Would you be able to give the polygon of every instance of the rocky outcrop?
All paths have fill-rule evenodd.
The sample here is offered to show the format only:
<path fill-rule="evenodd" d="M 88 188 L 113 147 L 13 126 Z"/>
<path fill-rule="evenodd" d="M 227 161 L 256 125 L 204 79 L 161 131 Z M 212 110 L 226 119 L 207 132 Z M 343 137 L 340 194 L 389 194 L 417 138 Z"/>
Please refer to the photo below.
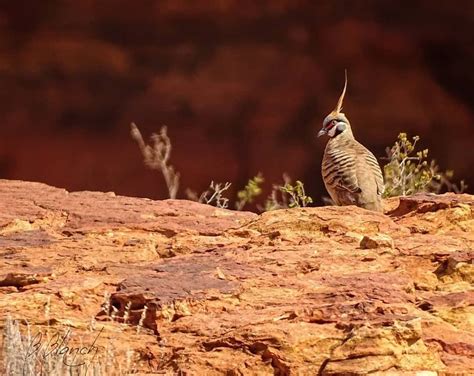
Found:
<path fill-rule="evenodd" d="M 259 214 L 225 210 L 188 201 L 175 200 L 155 201 L 96 192 L 69 192 L 41 184 L 0 180 L 0 318 L 11 317 L 29 325 L 31 330 L 73 330 L 73 340 L 85 343 L 100 330 L 98 360 L 106 344 L 112 344 L 119 359 L 125 359 L 128 350 L 135 350 L 135 367 L 144 372 L 195 375 L 315 375 L 384 373 L 408 375 L 423 371 L 427 374 L 470 374 L 474 372 L 474 291 L 474 197 L 467 195 L 421 195 L 387 201 L 386 215 L 354 207 L 330 207 L 280 210 Z"/>

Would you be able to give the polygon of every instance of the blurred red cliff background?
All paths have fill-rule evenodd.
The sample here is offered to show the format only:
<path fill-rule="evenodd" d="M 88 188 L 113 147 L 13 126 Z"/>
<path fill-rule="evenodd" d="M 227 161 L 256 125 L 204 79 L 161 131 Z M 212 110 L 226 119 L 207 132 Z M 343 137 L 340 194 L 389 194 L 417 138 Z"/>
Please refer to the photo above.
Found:
<path fill-rule="evenodd" d="M 99 190 L 152 198 L 166 198 L 167 192 L 160 173 L 145 168 L 139 149 L 129 134 L 129 123 L 135 121 L 146 138 L 166 124 L 173 144 L 172 163 L 181 174 L 180 198 L 187 187 L 199 192 L 204 191 L 211 181 L 232 182 L 235 190 L 260 171 L 265 175 L 267 192 L 287 172 L 292 178 L 302 180 L 317 206 L 325 193 L 319 166 L 327 139 L 315 139 L 324 117 L 334 108 L 343 86 L 344 68 L 348 70 L 349 84 L 343 110 L 351 121 L 356 137 L 379 157 L 385 156 L 385 146 L 392 145 L 401 130 L 421 137 L 421 147 L 427 147 L 443 169 L 454 169 L 456 180 L 465 179 L 471 193 L 474 186 L 474 31 L 474 1 L 309 1 L 282 0 L 262 1 L 215 0 L 211 1 L 162 0 L 131 0 L 29 1 L 14 0 L 0 2 L 0 178 L 40 181 L 70 190 Z"/>

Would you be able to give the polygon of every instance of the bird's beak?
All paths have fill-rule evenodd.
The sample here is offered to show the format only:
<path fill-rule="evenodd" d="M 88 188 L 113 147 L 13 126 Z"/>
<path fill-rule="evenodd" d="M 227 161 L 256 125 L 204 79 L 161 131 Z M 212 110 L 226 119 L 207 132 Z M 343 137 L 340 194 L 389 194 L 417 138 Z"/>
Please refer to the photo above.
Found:
<path fill-rule="evenodd" d="M 328 133 L 327 132 L 323 127 L 319 132 L 318 131 L 317 137 L 320 137 Z"/>

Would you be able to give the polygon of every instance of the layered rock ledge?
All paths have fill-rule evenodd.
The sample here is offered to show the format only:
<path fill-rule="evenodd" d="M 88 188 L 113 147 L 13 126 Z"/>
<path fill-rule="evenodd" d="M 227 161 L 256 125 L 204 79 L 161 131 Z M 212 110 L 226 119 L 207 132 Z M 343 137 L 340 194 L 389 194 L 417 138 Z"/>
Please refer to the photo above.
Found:
<path fill-rule="evenodd" d="M 197 375 L 326 375 L 381 373 L 408 375 L 423 371 L 427 374 L 474 374 L 474 195 L 420 195 L 388 201 L 385 215 L 354 207 L 327 207 L 279 210 L 261 214 L 226 210 L 183 200 L 155 201 L 97 192 L 70 192 L 38 183 L 0 180 L 0 327 L 4 330 L 7 316 L 19 320 L 24 328 L 28 324 L 32 330 L 72 328 L 75 339 L 85 342 L 101 329 L 98 345 L 112 344 L 119 358 L 132 348 L 137 355 L 136 366 L 142 373 Z"/>

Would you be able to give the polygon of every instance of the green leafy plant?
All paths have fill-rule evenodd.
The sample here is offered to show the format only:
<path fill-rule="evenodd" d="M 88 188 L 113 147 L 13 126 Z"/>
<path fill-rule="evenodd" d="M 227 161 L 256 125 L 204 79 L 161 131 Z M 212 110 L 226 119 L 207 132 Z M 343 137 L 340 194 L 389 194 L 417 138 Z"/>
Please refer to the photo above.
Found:
<path fill-rule="evenodd" d="M 280 187 L 281 191 L 286 193 L 290 196 L 289 205 L 290 208 L 297 207 L 305 207 L 309 204 L 313 202 L 312 198 L 306 195 L 304 188 L 304 184 L 301 181 L 297 180 L 294 186 L 288 181 L 283 187 Z"/>
<path fill-rule="evenodd" d="M 410 139 L 406 133 L 400 133 L 394 145 L 386 149 L 388 163 L 383 167 L 385 188 L 384 197 L 403 196 L 411 195 L 420 192 L 431 192 L 438 193 L 444 190 L 457 192 L 461 192 L 466 189 L 466 185 L 461 180 L 459 187 L 451 181 L 453 176 L 453 171 L 441 172 L 435 160 L 428 161 L 428 149 L 416 151 L 416 146 L 421 137 L 415 136 Z"/>
<path fill-rule="evenodd" d="M 261 173 L 259 173 L 251 179 L 250 179 L 244 188 L 237 193 L 237 200 L 234 207 L 238 210 L 242 210 L 247 203 L 252 203 L 262 192 L 261 183 L 263 185 L 264 179 Z"/>

